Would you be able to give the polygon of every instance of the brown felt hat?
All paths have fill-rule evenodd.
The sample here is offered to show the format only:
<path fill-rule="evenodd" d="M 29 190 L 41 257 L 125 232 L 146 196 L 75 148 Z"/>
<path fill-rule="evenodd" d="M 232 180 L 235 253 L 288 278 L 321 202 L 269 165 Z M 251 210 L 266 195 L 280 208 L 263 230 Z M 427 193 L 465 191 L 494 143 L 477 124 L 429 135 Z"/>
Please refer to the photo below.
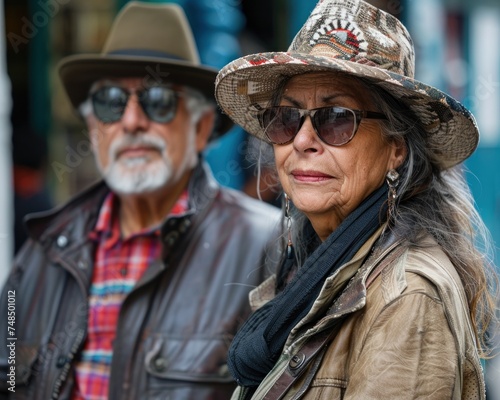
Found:
<path fill-rule="evenodd" d="M 214 82 L 217 75 L 217 69 L 201 64 L 192 31 L 182 8 L 176 4 L 151 4 L 133 1 L 126 4 L 114 20 L 111 30 L 101 53 L 75 55 L 64 58 L 58 66 L 60 78 L 74 108 L 77 109 L 87 98 L 90 87 L 95 81 L 105 78 L 136 77 L 144 76 L 144 84 L 173 83 L 188 86 L 201 92 L 209 99 L 214 99 Z M 211 140 L 227 132 L 234 123 L 219 111 L 218 119 Z"/>

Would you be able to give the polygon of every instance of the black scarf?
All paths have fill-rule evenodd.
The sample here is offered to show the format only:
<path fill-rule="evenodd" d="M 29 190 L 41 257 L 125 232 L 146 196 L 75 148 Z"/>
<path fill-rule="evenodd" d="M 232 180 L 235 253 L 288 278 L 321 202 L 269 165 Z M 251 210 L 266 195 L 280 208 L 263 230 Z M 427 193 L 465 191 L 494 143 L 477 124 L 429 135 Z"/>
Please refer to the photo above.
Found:
<path fill-rule="evenodd" d="M 385 219 L 385 203 L 387 199 L 387 186 L 384 184 L 361 203 L 339 226 L 306 260 L 283 291 L 253 314 L 237 333 L 229 349 L 228 364 L 230 371 L 240 386 L 257 387 L 265 376 L 270 372 L 280 355 L 290 331 L 310 310 L 321 289 L 324 282 L 334 271 L 353 257 L 360 248 L 373 234 L 380 227 L 381 219 Z"/>

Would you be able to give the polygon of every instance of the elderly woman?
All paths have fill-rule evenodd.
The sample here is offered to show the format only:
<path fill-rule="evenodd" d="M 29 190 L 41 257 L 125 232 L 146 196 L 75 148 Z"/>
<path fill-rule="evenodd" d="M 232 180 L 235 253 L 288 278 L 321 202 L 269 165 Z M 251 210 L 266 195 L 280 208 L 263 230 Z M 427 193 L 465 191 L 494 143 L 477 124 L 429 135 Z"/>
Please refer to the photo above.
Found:
<path fill-rule="evenodd" d="M 251 134 L 273 144 L 277 171 L 285 196 L 285 214 L 289 229 L 278 273 L 252 292 L 251 301 L 256 311 L 236 336 L 230 348 L 229 368 L 239 384 L 233 399 L 411 399 L 483 399 L 486 393 L 479 358 L 485 355 L 485 333 L 493 314 L 493 296 L 488 285 L 493 276 L 487 257 L 474 247 L 477 240 L 487 245 L 488 234 L 474 207 L 460 164 L 477 148 L 478 130 L 472 114 L 453 98 L 414 79 L 414 52 L 410 35 L 396 18 L 360 0 L 321 0 L 287 51 L 250 55 L 237 60 L 222 69 L 216 81 L 216 96 L 223 111 Z"/>

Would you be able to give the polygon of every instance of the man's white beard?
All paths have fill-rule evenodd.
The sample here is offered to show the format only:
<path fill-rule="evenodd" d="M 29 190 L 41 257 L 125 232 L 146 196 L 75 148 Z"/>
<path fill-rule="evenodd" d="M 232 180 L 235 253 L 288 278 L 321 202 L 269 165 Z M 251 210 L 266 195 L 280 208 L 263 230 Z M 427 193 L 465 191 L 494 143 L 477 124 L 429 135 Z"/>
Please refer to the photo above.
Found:
<path fill-rule="evenodd" d="M 166 185 L 173 178 L 174 173 L 171 161 L 166 151 L 166 143 L 160 138 L 154 135 L 145 133 L 134 135 L 126 135 L 112 143 L 109 150 L 109 163 L 105 170 L 97 159 L 97 165 L 103 177 L 110 189 L 119 194 L 140 194 L 157 191 Z M 161 154 L 161 158 L 152 161 L 148 155 L 139 157 L 130 157 L 117 159 L 117 154 L 121 149 L 132 146 L 140 146 L 146 145 L 155 149 Z"/>

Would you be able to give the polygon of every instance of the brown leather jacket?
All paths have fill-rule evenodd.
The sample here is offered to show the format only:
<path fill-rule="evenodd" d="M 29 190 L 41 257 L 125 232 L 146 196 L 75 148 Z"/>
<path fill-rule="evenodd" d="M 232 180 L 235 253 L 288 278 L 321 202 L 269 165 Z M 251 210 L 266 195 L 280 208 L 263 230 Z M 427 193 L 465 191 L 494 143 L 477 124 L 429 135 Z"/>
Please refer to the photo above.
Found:
<path fill-rule="evenodd" d="M 206 168 L 200 165 L 196 170 L 189 184 L 190 210 L 186 215 L 167 219 L 162 228 L 164 258 L 151 265 L 123 303 L 119 319 L 112 363 L 109 398 L 117 400 L 136 399 L 228 399 L 235 387 L 226 365 L 226 353 L 234 333 L 249 314 L 248 293 L 269 275 L 266 257 L 272 256 L 266 246 L 274 247 L 280 230 L 279 210 L 235 191 L 218 187 Z M 101 182 L 59 209 L 28 221 L 31 239 L 18 256 L 0 301 L 3 316 L 8 307 L 8 295 L 15 293 L 15 364 L 9 364 L 7 318 L 0 318 L 0 398 L 25 399 L 68 399 L 73 385 L 74 362 L 85 339 L 88 308 L 87 296 L 92 274 L 94 249 L 87 235 L 95 224 L 101 204 L 108 190 Z M 16 378 L 15 393 L 8 390 L 8 373 L 11 366 L 15 367 Z"/>
<path fill-rule="evenodd" d="M 266 397 L 271 388 L 277 389 L 276 381 L 283 371 L 296 370 L 299 363 L 307 360 L 305 372 L 285 393 L 283 399 L 378 399 L 485 399 L 484 382 L 463 288 L 455 269 L 441 249 L 432 239 L 428 238 L 417 248 L 401 249 L 397 257 L 386 264 L 367 289 L 367 278 L 382 258 L 401 245 L 396 243 L 366 259 L 377 235 L 363 246 L 355 257 L 327 280 L 310 313 L 292 330 L 280 359 L 251 398 L 252 400 L 277 398 L 273 395 Z M 307 342 L 334 326 L 342 318 L 344 318 L 334 339 L 330 342 L 316 371 L 312 372 L 316 355 L 312 355 L 308 361 L 305 357 Z M 273 286 L 272 277 L 251 293 L 253 304 L 259 307 L 269 299 Z M 231 399 L 249 398 L 243 389 L 238 388 Z M 350 285 L 339 295 L 337 289 L 348 281 Z M 302 390 L 301 396 L 293 397 Z"/>

